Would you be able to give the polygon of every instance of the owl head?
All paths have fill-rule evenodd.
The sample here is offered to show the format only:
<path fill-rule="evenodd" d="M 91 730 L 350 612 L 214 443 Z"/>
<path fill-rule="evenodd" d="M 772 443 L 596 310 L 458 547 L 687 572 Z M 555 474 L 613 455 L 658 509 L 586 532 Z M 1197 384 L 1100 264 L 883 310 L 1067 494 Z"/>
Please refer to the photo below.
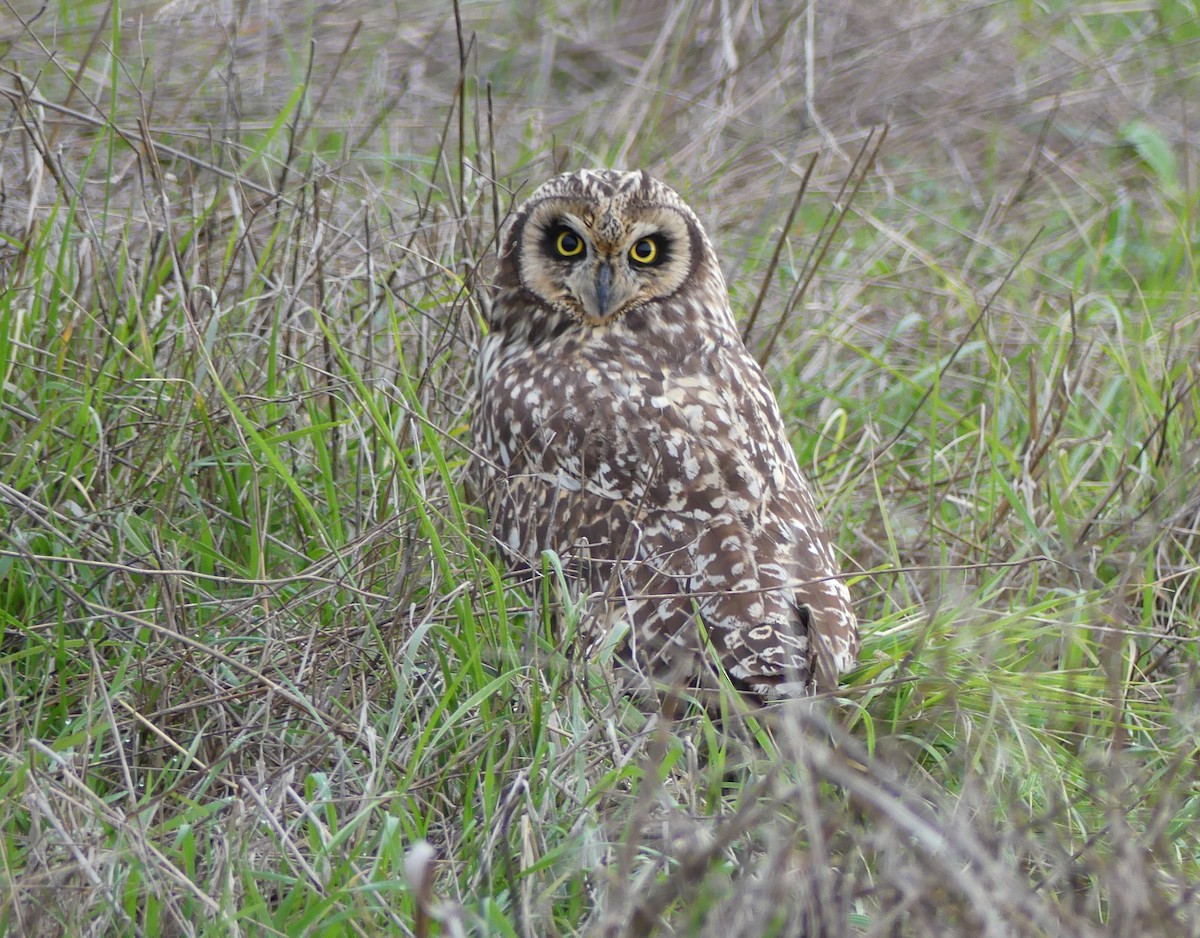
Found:
<path fill-rule="evenodd" d="M 673 189 L 644 173 L 594 169 L 560 175 L 543 184 L 519 207 L 502 235 L 498 290 L 506 296 L 502 308 L 553 311 L 566 322 L 598 327 L 617 321 L 652 303 L 672 298 L 687 286 L 702 286 L 724 297 L 724 285 L 714 252 L 694 213 Z"/>

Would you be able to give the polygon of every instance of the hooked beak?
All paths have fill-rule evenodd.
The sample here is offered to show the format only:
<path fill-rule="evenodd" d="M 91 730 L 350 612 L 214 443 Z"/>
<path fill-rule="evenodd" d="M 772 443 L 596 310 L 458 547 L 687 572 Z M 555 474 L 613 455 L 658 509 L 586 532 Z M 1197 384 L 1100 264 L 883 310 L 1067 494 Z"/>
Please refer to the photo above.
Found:
<path fill-rule="evenodd" d="M 596 287 L 596 295 L 598 311 L 601 318 L 607 315 L 613 278 L 613 270 L 611 264 L 602 261 L 598 269 Z"/>

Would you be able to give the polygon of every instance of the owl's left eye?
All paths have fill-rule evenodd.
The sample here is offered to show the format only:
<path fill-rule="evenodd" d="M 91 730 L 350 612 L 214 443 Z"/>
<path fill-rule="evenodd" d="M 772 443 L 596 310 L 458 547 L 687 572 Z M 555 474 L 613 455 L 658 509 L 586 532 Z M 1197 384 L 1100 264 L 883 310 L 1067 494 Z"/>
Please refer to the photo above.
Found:
<path fill-rule="evenodd" d="M 566 258 L 575 257 L 583 253 L 584 244 L 581 238 L 569 229 L 564 228 L 559 233 L 555 242 L 555 246 L 559 255 Z"/>
<path fill-rule="evenodd" d="M 639 240 L 630 248 L 629 255 L 636 264 L 647 265 L 654 263 L 659 258 L 659 247 L 657 239 L 648 237 Z"/>

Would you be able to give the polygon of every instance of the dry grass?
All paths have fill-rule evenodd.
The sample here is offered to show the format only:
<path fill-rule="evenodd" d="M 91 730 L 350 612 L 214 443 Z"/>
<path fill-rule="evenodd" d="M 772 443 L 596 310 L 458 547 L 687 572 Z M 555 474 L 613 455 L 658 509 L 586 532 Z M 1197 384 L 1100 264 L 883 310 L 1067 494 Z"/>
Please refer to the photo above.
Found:
<path fill-rule="evenodd" d="M 817 5 L 794 12 L 752 2 L 407 8 L 406 4 L 0 3 L 0 873 L 3 929 L 29 935 L 1200 935 L 1197 743 L 1200 489 L 1196 155 L 1188 104 L 1197 99 L 1197 9 L 1186 3 Z M 669 724 L 614 692 L 610 660 L 581 661 L 537 607 L 503 580 L 462 483 L 471 372 L 497 222 L 523 192 L 559 167 L 638 165 L 665 177 L 692 201 L 721 249 L 735 302 L 779 392 L 799 456 L 822 493 L 867 629 L 863 661 L 837 699 L 749 716 L 731 698 L 720 720 L 694 709 Z M 789 210 L 810 166 L 813 174 L 789 228 Z"/>

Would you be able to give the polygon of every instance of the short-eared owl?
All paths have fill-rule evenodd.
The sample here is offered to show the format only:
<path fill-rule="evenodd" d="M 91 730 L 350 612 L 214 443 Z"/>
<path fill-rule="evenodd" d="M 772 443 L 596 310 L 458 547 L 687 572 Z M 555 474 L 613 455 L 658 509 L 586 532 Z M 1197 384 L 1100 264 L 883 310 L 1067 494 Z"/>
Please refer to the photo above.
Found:
<path fill-rule="evenodd" d="M 859 637 L 851 602 L 764 374 L 741 342 L 715 253 L 693 212 L 672 189 L 641 172 L 587 170 L 550 179 L 521 204 L 502 234 L 496 289 L 478 367 L 479 393 L 473 424 L 480 479 L 496 537 L 511 564 L 539 569 L 542 550 L 555 550 L 588 601 L 585 612 L 591 628 L 601 632 L 627 622 L 630 659 L 655 677 L 694 678 L 704 636 L 735 685 L 764 700 L 832 686 L 856 658 Z"/>

